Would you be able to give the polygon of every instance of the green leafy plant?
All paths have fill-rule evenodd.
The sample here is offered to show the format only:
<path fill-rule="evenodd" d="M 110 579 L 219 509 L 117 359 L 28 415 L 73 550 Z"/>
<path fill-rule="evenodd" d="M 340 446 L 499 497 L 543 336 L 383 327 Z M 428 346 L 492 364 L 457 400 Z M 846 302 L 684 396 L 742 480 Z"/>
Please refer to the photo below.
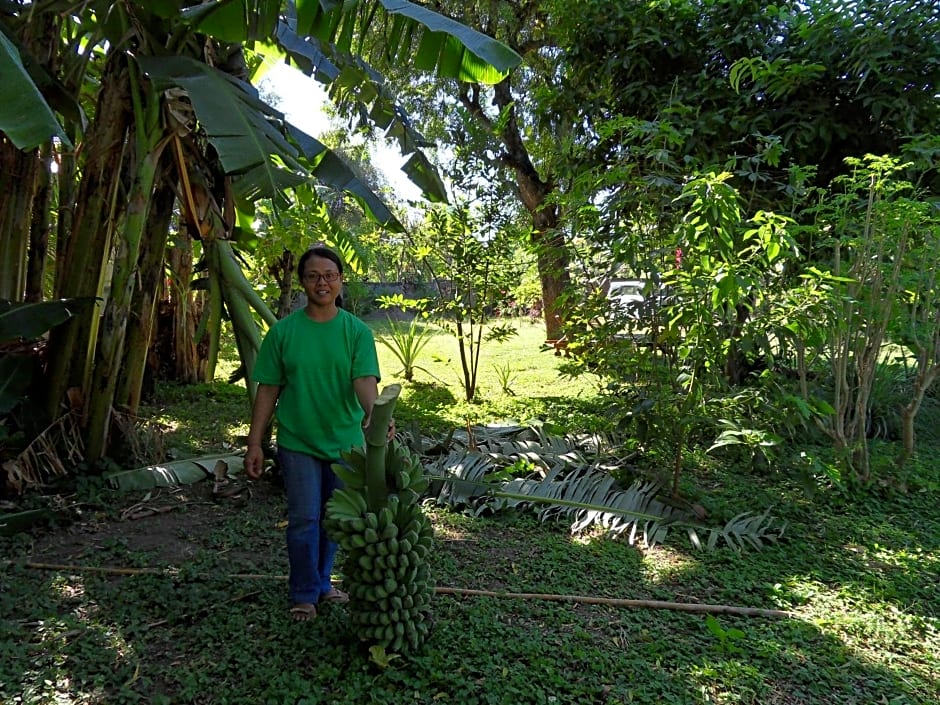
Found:
<path fill-rule="evenodd" d="M 845 159 L 853 172 L 837 179 L 832 193 L 826 195 L 816 210 L 817 227 L 831 236 L 827 244 L 833 251 L 830 270 L 810 269 L 807 273 L 828 296 L 816 326 L 825 333 L 817 348 L 830 363 L 832 415 L 815 418 L 856 480 L 863 485 L 873 480 L 867 443 L 872 432 L 872 402 L 878 386 L 878 377 L 889 369 L 880 364 L 892 331 L 912 347 L 918 369 L 909 401 L 900 408 L 904 448 L 898 460 L 903 463 L 914 450 L 914 420 L 927 390 L 940 375 L 936 350 L 940 335 L 935 274 L 940 264 L 940 245 L 934 208 L 914 191 L 913 185 L 902 178 L 905 167 L 897 158 L 872 156 Z M 801 366 L 804 396 L 809 397 L 806 366 Z M 892 411 L 873 420 L 884 430 Z"/>
<path fill-rule="evenodd" d="M 496 374 L 501 390 L 506 394 L 510 396 L 515 396 L 515 392 L 511 389 L 516 377 L 508 361 L 501 364 L 494 364 L 493 368 Z"/>
<path fill-rule="evenodd" d="M 705 623 L 709 633 L 717 639 L 720 651 L 730 654 L 742 653 L 736 642 L 744 638 L 745 634 L 742 630 L 732 627 L 724 628 L 718 619 L 712 615 L 706 615 Z"/>
<path fill-rule="evenodd" d="M 512 322 L 491 323 L 492 312 L 505 302 L 515 274 L 512 264 L 513 243 L 506 232 L 486 232 L 486 223 L 472 215 L 469 207 L 435 206 L 426 210 L 426 219 L 410 248 L 410 253 L 424 272 L 435 284 L 438 296 L 420 301 L 394 297 L 395 305 L 417 306 L 454 335 L 458 345 L 461 381 L 466 401 L 473 401 L 476 395 L 481 351 L 485 343 L 504 342 L 518 333 Z"/>
<path fill-rule="evenodd" d="M 388 336 L 382 335 L 377 337 L 377 341 L 389 349 L 403 366 L 400 373 L 406 381 L 410 382 L 414 380 L 414 374 L 416 370 L 421 370 L 430 374 L 425 368 L 418 365 L 417 360 L 421 352 L 433 336 L 433 332 L 416 317 L 412 318 L 407 327 L 397 322 L 392 317 L 387 317 L 390 332 Z M 388 303 L 388 297 L 381 297 L 380 302 Z"/>
<path fill-rule="evenodd" d="M 746 428 L 731 420 L 721 419 L 718 424 L 724 429 L 706 451 L 710 452 L 725 447 L 742 447 L 747 450 L 752 467 L 759 464 L 765 466 L 772 457 L 775 448 L 781 443 L 782 439 L 772 432 L 764 429 Z"/>

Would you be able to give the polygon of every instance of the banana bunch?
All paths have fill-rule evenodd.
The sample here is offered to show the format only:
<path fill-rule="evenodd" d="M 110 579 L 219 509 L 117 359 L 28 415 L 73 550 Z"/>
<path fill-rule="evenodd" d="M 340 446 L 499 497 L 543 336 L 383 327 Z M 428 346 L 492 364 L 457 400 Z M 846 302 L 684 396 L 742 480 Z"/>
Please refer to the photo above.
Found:
<path fill-rule="evenodd" d="M 377 511 L 370 511 L 366 503 L 364 472 L 367 450 L 364 446 L 344 454 L 345 466 L 336 465 L 333 470 L 344 484 L 343 488 L 336 490 L 327 504 L 324 527 L 344 551 L 345 586 L 350 596 L 350 618 L 362 641 L 384 647 L 390 653 L 416 650 L 423 644 L 428 632 L 429 603 L 433 588 L 429 578 L 427 557 L 431 547 L 433 532 L 430 522 L 421 509 L 420 498 L 428 483 L 419 459 L 404 446 L 394 442 L 387 447 L 385 475 L 388 502 Z"/>

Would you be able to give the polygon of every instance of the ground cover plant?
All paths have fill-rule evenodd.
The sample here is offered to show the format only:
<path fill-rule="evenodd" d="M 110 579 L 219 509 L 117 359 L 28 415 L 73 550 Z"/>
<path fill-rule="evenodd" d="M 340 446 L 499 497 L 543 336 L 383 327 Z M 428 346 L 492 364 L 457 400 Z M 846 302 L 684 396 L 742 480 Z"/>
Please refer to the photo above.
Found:
<path fill-rule="evenodd" d="M 680 533 L 651 549 L 593 531 L 572 537 L 564 523 L 541 523 L 528 511 L 508 511 L 474 517 L 442 507 L 427 507 L 437 535 L 429 566 L 438 591 L 431 603 L 433 626 L 424 650 L 381 667 L 354 640 L 346 607 L 330 606 L 313 623 L 294 623 L 287 614 L 281 490 L 276 473 L 250 485 L 239 482 L 223 493 L 210 480 L 176 488 L 115 494 L 90 478 L 61 495 L 31 499 L 61 508 L 68 519 L 0 540 L 0 701 L 18 703 L 164 702 L 169 703 L 616 703 L 639 702 L 708 703 L 931 703 L 940 696 L 940 519 L 936 506 L 935 442 L 919 449 L 896 483 L 849 495 L 822 480 L 807 494 L 795 463 L 802 453 L 825 465 L 826 449 L 804 447 L 759 472 L 733 455 L 695 455 L 682 479 L 682 492 L 718 524 L 742 511 L 770 508 L 787 526 L 785 537 L 759 551 L 696 551 Z M 484 351 L 478 400 L 463 403 L 447 334 L 433 336 L 413 382 L 395 378 L 396 362 L 383 356 L 384 383 L 404 384 L 396 414 L 403 429 L 415 423 L 433 433 L 509 418 L 565 430 L 613 430 L 612 408 L 588 374 L 574 381 L 555 377 L 562 360 L 541 349 L 541 329 L 520 327 L 520 335 Z M 179 455 L 237 449 L 248 418 L 244 388 L 218 381 L 194 387 L 160 386 L 149 409 L 166 430 L 165 445 Z M 784 618 L 702 614 L 534 599 L 446 594 L 445 588 L 640 599 L 777 609 L 790 613 Z M 516 371 L 515 396 L 504 395 L 495 369 L 508 363 Z M 897 453 L 893 443 L 872 442 L 873 463 L 885 463 Z M 656 467 L 630 467 L 631 472 L 655 474 Z"/>

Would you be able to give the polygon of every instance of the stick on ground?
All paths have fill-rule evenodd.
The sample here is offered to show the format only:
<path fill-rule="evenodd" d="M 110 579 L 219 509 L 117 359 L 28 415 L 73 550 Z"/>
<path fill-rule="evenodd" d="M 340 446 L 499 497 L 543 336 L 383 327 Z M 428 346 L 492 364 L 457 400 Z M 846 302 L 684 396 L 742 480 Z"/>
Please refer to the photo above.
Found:
<path fill-rule="evenodd" d="M 723 614 L 780 618 L 792 618 L 795 614 L 783 610 L 699 603 L 680 603 L 667 601 L 540 593 L 501 592 L 451 587 L 435 587 L 434 593 L 441 595 L 538 600 L 642 609 L 662 609 L 695 613 Z M 156 574 L 175 575 L 178 571 L 172 568 L 131 568 L 26 562 L 22 566 L 32 569 L 66 572 L 94 572 L 118 575 L 135 575 Z M 288 576 L 280 575 L 248 574 L 228 574 L 215 577 L 249 580 L 286 580 Z M 5 565 L 12 565 L 8 560 Z"/>

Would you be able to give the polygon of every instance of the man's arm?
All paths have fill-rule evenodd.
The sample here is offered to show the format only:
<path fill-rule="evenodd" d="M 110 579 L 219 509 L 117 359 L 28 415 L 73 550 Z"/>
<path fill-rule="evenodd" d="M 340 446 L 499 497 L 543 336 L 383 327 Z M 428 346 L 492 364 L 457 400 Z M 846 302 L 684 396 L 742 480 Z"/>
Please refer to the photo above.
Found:
<path fill-rule="evenodd" d="M 360 377 L 353 380 L 354 391 L 365 414 L 362 424 L 364 429 L 368 427 L 371 420 L 373 407 L 378 395 L 377 377 L 371 376 Z"/>
<path fill-rule="evenodd" d="M 247 451 L 245 456 L 244 465 L 247 476 L 252 479 L 260 477 L 263 467 L 263 453 L 261 445 L 265 431 L 273 415 L 281 387 L 276 385 L 259 384 L 257 390 L 252 411 L 250 428 L 247 441 Z"/>

